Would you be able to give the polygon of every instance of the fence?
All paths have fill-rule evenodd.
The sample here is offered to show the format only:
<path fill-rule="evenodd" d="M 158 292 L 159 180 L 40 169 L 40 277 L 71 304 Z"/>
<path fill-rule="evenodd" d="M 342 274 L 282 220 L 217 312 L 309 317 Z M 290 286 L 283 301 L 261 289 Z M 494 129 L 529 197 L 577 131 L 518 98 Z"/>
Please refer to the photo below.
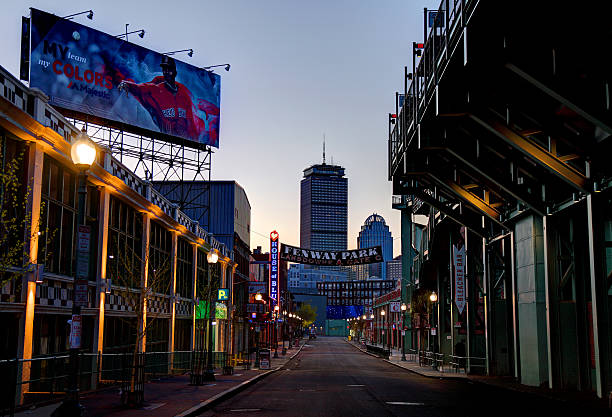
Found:
<path fill-rule="evenodd" d="M 422 367 L 430 367 L 435 370 L 442 372 L 468 373 L 468 368 L 471 373 L 485 373 L 486 367 L 486 358 L 471 356 L 460 356 L 447 354 L 424 350 L 406 349 L 405 355 L 407 361 L 416 363 Z M 376 354 L 382 357 L 389 357 L 385 345 L 369 344 L 362 342 L 361 347 L 366 349 L 368 352 Z M 399 354 L 401 355 L 401 349 Z"/>
<path fill-rule="evenodd" d="M 84 392 L 110 385 L 120 385 L 122 393 L 137 393 L 135 398 L 122 398 L 122 403 L 142 402 L 145 382 L 165 376 L 193 373 L 196 361 L 201 361 L 202 355 L 206 357 L 206 352 L 190 351 L 177 351 L 175 352 L 113 353 L 103 354 L 79 353 L 77 364 L 77 375 L 80 392 Z M 69 384 L 70 372 L 69 354 L 39 357 L 25 360 L 21 359 L 0 360 L 0 416 L 13 415 L 17 407 L 37 405 L 62 398 Z M 225 368 L 234 364 L 236 355 L 231 356 L 224 352 L 212 352 L 213 368 Z M 19 378 L 23 375 L 24 379 Z"/>

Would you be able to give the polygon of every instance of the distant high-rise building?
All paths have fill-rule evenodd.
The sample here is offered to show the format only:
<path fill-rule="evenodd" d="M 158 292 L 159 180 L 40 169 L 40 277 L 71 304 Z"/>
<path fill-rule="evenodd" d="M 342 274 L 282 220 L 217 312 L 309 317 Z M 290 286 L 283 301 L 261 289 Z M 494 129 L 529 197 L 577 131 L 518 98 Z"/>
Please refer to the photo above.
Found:
<path fill-rule="evenodd" d="M 290 291 L 301 293 L 311 293 L 316 294 L 317 286 L 317 282 L 325 282 L 346 281 L 348 277 L 347 272 L 338 268 L 331 267 L 327 268 L 316 269 L 308 265 L 297 264 L 293 264 L 289 266 L 288 279 L 288 286 Z"/>
<path fill-rule="evenodd" d="M 326 164 L 324 159 L 322 164 L 313 165 L 303 171 L 304 177 L 301 182 L 300 229 L 300 247 L 318 250 L 346 250 L 347 246 L 348 185 L 348 180 L 345 176 L 344 167 Z"/>
<path fill-rule="evenodd" d="M 357 240 L 358 249 L 376 246 L 382 246 L 383 262 L 369 265 L 369 276 L 376 276 L 386 280 L 387 274 L 387 267 L 386 262 L 392 260 L 393 256 L 393 238 L 388 226 L 383 217 L 377 214 L 371 214 L 366 220 L 359 233 Z"/>
<path fill-rule="evenodd" d="M 396 282 L 401 281 L 402 275 L 402 256 L 400 255 L 386 262 L 386 279 L 396 281 Z"/>

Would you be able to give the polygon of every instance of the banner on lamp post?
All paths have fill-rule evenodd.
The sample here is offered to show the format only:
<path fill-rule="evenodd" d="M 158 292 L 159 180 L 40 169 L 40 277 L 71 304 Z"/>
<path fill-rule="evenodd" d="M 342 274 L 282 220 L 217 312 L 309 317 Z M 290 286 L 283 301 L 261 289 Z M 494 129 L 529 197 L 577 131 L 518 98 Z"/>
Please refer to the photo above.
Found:
<path fill-rule="evenodd" d="M 453 244 L 453 263 L 455 276 L 454 277 L 454 300 L 460 315 L 462 314 L 465 308 L 466 304 L 465 277 L 465 245 L 459 248 Z"/>

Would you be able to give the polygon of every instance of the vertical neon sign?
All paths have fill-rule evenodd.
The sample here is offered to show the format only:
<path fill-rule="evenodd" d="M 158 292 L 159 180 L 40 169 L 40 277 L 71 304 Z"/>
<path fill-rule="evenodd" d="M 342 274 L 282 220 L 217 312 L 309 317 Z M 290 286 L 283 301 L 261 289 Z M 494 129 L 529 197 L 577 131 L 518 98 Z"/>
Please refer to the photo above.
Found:
<path fill-rule="evenodd" d="M 278 304 L 278 264 L 279 260 L 278 256 L 279 242 L 279 235 L 276 231 L 270 232 L 270 291 L 269 293 L 272 300 L 271 307 Z"/>

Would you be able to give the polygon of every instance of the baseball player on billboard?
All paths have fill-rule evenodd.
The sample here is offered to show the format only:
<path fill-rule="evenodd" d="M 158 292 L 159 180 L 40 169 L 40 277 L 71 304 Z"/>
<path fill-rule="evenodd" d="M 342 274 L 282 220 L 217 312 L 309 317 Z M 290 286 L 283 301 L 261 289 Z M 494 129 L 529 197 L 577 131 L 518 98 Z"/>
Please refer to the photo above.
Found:
<path fill-rule="evenodd" d="M 185 138 L 216 146 L 218 141 L 219 117 L 219 107 L 203 99 L 198 99 L 196 104 L 189 89 L 183 84 L 176 82 L 177 71 L 175 60 L 168 56 L 162 55 L 161 65 L 163 76 L 158 76 L 149 82 L 140 84 L 125 80 L 119 84 L 118 89 L 132 94 L 137 101 L 147 110 L 156 125 L 162 133 Z M 204 113 L 204 120 L 197 115 L 198 109 Z"/>

